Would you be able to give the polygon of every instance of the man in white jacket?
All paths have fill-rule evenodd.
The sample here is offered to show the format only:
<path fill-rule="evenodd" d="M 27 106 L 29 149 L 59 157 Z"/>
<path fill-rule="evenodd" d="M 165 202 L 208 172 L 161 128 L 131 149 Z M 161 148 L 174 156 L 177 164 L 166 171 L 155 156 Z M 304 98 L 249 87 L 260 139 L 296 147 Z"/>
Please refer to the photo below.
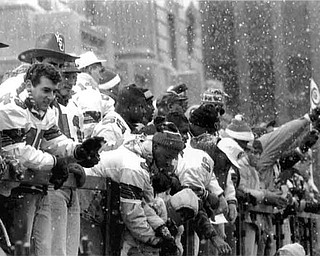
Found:
<path fill-rule="evenodd" d="M 102 97 L 99 88 L 99 84 L 102 77 L 101 73 L 104 68 L 102 63 L 106 62 L 106 60 L 98 58 L 91 50 L 80 55 L 80 58 L 75 61 L 81 71 L 78 75 L 76 84 L 73 88 L 74 92 L 73 98 L 76 103 L 82 111 L 84 116 L 84 137 L 86 138 L 90 137 L 95 126 L 101 119 L 103 114 L 103 106 Z"/>

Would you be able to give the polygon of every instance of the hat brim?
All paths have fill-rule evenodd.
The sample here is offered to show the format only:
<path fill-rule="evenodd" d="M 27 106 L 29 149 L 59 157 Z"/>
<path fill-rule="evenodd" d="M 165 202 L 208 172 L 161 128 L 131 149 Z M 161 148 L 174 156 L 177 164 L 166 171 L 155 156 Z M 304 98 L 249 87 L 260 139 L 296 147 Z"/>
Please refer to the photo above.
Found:
<path fill-rule="evenodd" d="M 10 46 L 6 44 L 0 42 L 0 48 L 5 48 Z"/>
<path fill-rule="evenodd" d="M 18 59 L 23 62 L 30 63 L 31 65 L 33 57 L 34 58 L 41 57 L 53 57 L 58 59 L 62 59 L 64 61 L 69 62 L 73 62 L 80 57 L 70 55 L 68 54 L 50 50 L 46 49 L 30 49 L 19 54 Z"/>
<path fill-rule="evenodd" d="M 236 168 L 240 169 L 240 167 L 238 163 L 237 164 L 237 160 L 233 159 L 233 157 L 229 155 L 229 156 L 226 154 L 228 158 L 231 162 Z"/>

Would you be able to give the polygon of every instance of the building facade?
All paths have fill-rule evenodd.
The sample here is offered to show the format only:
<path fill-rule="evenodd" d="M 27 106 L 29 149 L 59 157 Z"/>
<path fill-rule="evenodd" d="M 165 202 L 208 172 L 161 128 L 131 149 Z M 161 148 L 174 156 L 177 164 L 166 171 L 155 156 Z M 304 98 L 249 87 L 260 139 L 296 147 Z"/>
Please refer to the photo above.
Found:
<path fill-rule="evenodd" d="M 41 33 L 58 31 L 64 35 L 66 40 L 66 52 L 76 54 L 80 54 L 88 50 L 93 50 L 99 57 L 107 59 L 107 66 L 120 73 L 123 85 L 133 83 L 150 89 L 157 97 L 170 86 L 185 82 L 189 88 L 190 104 L 199 102 L 200 94 L 204 86 L 202 58 L 200 15 L 199 11 L 192 2 L 187 8 L 176 1 L 122 1 L 66 0 L 62 1 L 56 0 L 43 0 L 23 1 L 5 1 L 0 4 L 0 10 L 1 20 L 6 20 L 0 24 L 1 31 L 6 31 L 2 37 L 4 42 L 10 44 L 10 49 L 0 52 L 0 70 L 7 70 L 20 64 L 16 58 L 20 52 L 34 47 L 36 39 Z M 13 22 L 12 17 L 20 17 Z"/>
<path fill-rule="evenodd" d="M 218 79 L 224 82 L 225 91 L 232 96 L 228 101 L 229 110 L 234 114 L 239 113 L 245 114 L 253 126 L 273 119 L 277 120 L 278 125 L 297 117 L 308 111 L 310 78 L 313 77 L 318 84 L 320 83 L 318 72 L 319 68 L 319 19 L 317 15 L 319 8 L 319 3 L 315 1 L 287 1 L 283 2 L 273 1 L 200 1 L 200 12 L 202 16 L 204 46 L 203 51 L 205 74 L 205 79 Z"/>

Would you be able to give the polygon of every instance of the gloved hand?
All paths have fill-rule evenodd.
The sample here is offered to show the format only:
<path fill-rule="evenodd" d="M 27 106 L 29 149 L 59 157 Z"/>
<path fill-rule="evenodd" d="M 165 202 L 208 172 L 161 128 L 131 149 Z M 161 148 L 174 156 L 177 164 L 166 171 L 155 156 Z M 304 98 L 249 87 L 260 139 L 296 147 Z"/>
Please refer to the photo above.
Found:
<path fill-rule="evenodd" d="M 306 153 L 317 141 L 319 137 L 318 135 L 318 131 L 317 130 L 313 130 L 309 132 L 303 137 L 303 138 L 299 146 L 300 149 L 302 153 Z"/>
<path fill-rule="evenodd" d="M 68 166 L 70 158 L 61 158 L 57 157 L 55 166 L 51 169 L 52 174 L 49 180 L 50 183 L 54 184 L 54 189 L 56 190 L 62 187 L 63 183 L 68 179 L 69 171 L 69 170 Z"/>
<path fill-rule="evenodd" d="M 82 166 L 76 163 L 70 163 L 68 166 L 69 170 L 69 173 L 73 173 L 75 177 L 76 180 L 76 184 L 78 188 L 82 187 L 85 183 L 86 179 L 86 174 Z"/>
<path fill-rule="evenodd" d="M 228 254 L 232 252 L 232 250 L 230 246 L 223 240 L 223 238 L 217 235 L 210 237 L 210 241 L 211 240 L 213 246 L 217 249 L 219 254 Z"/>
<path fill-rule="evenodd" d="M 173 256 L 178 255 L 179 250 L 173 238 L 169 240 L 165 239 L 162 239 L 159 243 L 160 251 L 160 255 L 163 256 Z"/>
<path fill-rule="evenodd" d="M 236 197 L 238 201 L 238 202 L 252 204 L 252 205 L 256 205 L 257 204 L 257 200 L 254 196 L 249 193 L 245 192 L 239 189 L 237 189 L 236 192 Z"/>
<path fill-rule="evenodd" d="M 75 150 L 74 155 L 80 165 L 87 168 L 91 168 L 92 167 L 98 163 L 100 159 L 99 155 L 99 151 L 102 146 L 105 142 L 104 138 L 95 136 L 90 138 L 86 140 L 80 145 L 77 146 Z"/>
<path fill-rule="evenodd" d="M 174 238 L 171 234 L 169 230 L 166 225 L 162 225 L 156 229 L 155 232 L 156 236 L 161 238 L 161 239 L 158 244 L 159 248 L 160 246 L 161 254 L 166 255 L 175 255 L 177 252 L 178 248 L 175 243 Z"/>
<path fill-rule="evenodd" d="M 178 227 L 175 222 L 175 221 L 170 218 L 169 217 L 166 223 L 166 227 L 167 226 L 170 233 L 171 234 L 173 235 L 171 236 L 176 236 L 178 232 Z"/>
<path fill-rule="evenodd" d="M 170 232 L 166 225 L 162 225 L 158 227 L 155 231 L 155 235 L 158 237 L 168 240 L 173 239 L 173 237 Z"/>
<path fill-rule="evenodd" d="M 287 206 L 288 202 L 286 198 L 282 197 L 282 192 L 280 191 L 275 192 L 269 191 L 267 191 L 264 199 L 264 203 L 267 205 L 271 205 L 281 209 L 285 208 Z"/>

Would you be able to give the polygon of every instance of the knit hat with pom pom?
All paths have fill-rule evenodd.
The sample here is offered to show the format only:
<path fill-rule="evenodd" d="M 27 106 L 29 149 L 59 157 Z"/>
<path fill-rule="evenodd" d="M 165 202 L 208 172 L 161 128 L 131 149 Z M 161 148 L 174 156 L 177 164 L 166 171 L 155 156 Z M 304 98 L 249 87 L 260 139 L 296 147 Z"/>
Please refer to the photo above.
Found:
<path fill-rule="evenodd" d="M 251 141 L 254 139 L 254 135 L 251 130 L 251 129 L 248 125 L 243 119 L 244 119 L 242 115 L 236 115 L 232 120 L 225 130 L 226 134 L 230 137 L 234 139 L 245 141 Z"/>

